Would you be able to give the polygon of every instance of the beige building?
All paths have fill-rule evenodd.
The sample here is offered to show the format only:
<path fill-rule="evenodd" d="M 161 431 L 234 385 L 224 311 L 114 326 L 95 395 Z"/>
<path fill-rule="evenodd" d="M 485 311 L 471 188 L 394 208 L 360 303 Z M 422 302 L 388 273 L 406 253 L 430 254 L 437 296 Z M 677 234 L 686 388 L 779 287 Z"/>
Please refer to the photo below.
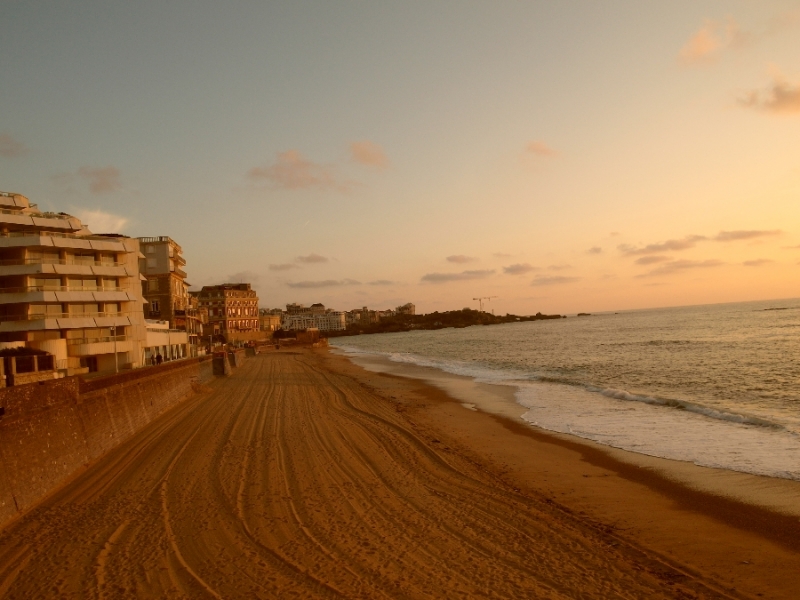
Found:
<path fill-rule="evenodd" d="M 143 283 L 143 295 L 146 301 L 145 314 L 148 319 L 167 322 L 170 328 L 184 330 L 188 333 L 189 356 L 195 356 L 201 330 L 201 321 L 197 308 L 197 302 L 193 303 L 188 292 L 190 285 L 186 280 L 187 275 L 184 269 L 186 262 L 182 255 L 182 247 L 168 236 L 138 238 L 143 256 L 140 260 L 140 272 L 147 278 Z"/>
<path fill-rule="evenodd" d="M 214 342 L 221 341 L 215 336 L 223 336 L 228 342 L 237 339 L 248 339 L 252 333 L 258 333 L 260 329 L 258 303 L 258 297 L 248 282 L 237 284 L 225 284 L 210 286 L 204 286 L 197 295 L 199 302 L 199 309 L 206 309 L 208 313 L 207 336 L 211 332 L 215 337 Z"/>
<path fill-rule="evenodd" d="M 145 330 L 139 266 L 139 240 L 116 234 L 94 235 L 79 219 L 63 213 L 42 212 L 25 197 L 18 194 L 0 192 L 0 347 L 26 346 L 46 351 L 55 356 L 58 369 L 70 372 L 91 371 L 112 371 L 116 368 L 137 367 L 142 364 Z"/>
<path fill-rule="evenodd" d="M 286 330 L 303 330 L 311 328 L 315 328 L 321 331 L 343 330 L 346 329 L 346 318 L 344 312 L 330 310 L 320 303 L 315 303 L 309 307 L 299 304 L 288 304 L 286 313 L 282 314 L 281 327 Z"/>

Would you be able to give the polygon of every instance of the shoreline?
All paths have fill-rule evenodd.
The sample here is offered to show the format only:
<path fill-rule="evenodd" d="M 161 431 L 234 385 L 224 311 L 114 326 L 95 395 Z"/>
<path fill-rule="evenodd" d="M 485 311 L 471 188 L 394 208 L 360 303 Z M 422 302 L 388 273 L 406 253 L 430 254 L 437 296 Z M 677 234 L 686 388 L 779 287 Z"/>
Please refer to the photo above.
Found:
<path fill-rule="evenodd" d="M 671 481 L 696 491 L 730 499 L 790 517 L 800 517 L 800 481 L 699 465 L 688 462 L 643 454 L 599 443 L 589 439 L 541 428 L 521 418 L 527 409 L 516 401 L 515 386 L 511 384 L 477 382 L 472 377 L 450 373 L 430 367 L 394 362 L 383 356 L 375 354 L 349 354 L 333 346 L 332 352 L 369 371 L 421 381 L 441 390 L 467 409 L 479 411 L 511 421 L 516 426 L 537 434 L 586 448 L 593 453 L 604 453 L 612 459 L 634 467 L 650 470 Z"/>
<path fill-rule="evenodd" d="M 326 351 L 322 361 L 330 370 L 348 375 L 372 392 L 398 405 L 396 409 L 431 440 L 431 445 L 469 457 L 472 462 L 506 482 L 512 488 L 552 503 L 561 509 L 690 574 L 705 576 L 724 584 L 735 597 L 743 590 L 746 597 L 795 598 L 796 575 L 800 570 L 800 521 L 797 517 L 799 482 L 729 472 L 645 456 L 604 446 L 583 439 L 539 429 L 515 415 L 491 413 L 478 405 L 509 405 L 513 387 L 477 383 L 469 378 L 426 368 L 390 363 L 389 373 L 382 364 L 363 365 L 364 357 Z"/>

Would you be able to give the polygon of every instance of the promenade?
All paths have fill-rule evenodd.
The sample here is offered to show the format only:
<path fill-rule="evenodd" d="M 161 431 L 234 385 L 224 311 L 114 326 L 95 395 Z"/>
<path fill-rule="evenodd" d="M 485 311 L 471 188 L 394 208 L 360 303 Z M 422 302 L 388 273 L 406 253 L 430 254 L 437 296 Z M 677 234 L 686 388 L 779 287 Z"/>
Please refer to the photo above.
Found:
<path fill-rule="evenodd" d="M 325 353 L 282 351 L 250 358 L 232 377 L 212 382 L 204 391 L 159 418 L 0 533 L 0 598 L 577 598 L 615 598 L 736 597 L 696 575 L 690 575 L 615 537 L 607 529 L 558 507 L 545 497 L 515 489 L 494 472 L 418 429 L 399 404 L 340 372 L 325 367 Z"/>

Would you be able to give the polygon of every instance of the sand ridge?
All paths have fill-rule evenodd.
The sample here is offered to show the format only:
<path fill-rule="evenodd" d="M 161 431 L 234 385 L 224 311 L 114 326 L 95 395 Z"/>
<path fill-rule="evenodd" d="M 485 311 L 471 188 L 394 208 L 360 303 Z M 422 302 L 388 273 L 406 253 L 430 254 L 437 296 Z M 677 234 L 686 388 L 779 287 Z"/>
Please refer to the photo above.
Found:
<path fill-rule="evenodd" d="M 452 447 L 419 431 L 400 405 L 332 367 L 323 353 L 280 351 L 251 358 L 232 377 L 212 383 L 211 390 L 171 410 L 0 533 L 0 597 L 151 598 L 701 598 L 743 597 L 713 581 L 624 542 L 608 528 L 565 511 L 544 497 L 522 491 Z"/>

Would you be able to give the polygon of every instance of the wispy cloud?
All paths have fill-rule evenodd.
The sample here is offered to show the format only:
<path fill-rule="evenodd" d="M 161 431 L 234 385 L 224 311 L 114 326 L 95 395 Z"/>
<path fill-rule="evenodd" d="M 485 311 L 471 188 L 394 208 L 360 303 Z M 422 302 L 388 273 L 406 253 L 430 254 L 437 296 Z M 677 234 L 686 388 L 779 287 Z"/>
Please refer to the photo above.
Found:
<path fill-rule="evenodd" d="M 720 260 L 712 259 L 709 260 L 677 260 L 665 263 L 662 266 L 647 273 L 635 276 L 639 278 L 657 276 L 669 275 L 688 270 L 715 268 L 726 264 Z"/>
<path fill-rule="evenodd" d="M 389 161 L 381 146 L 367 140 L 355 141 L 350 144 L 351 159 L 359 164 L 366 166 L 376 167 L 383 170 L 389 166 Z"/>
<path fill-rule="evenodd" d="M 553 271 L 558 271 L 570 269 L 572 268 L 572 265 L 566 264 L 560 264 L 558 265 L 549 265 L 546 269 Z"/>
<path fill-rule="evenodd" d="M 538 141 L 533 141 L 528 143 L 525 149 L 525 153 L 531 155 L 542 157 L 552 158 L 558 156 L 558 152 L 544 142 Z"/>
<path fill-rule="evenodd" d="M 636 264 L 643 265 L 649 265 L 667 261 L 670 260 L 670 257 L 661 255 L 650 255 L 646 256 L 643 256 L 634 261 Z"/>
<path fill-rule="evenodd" d="M 492 254 L 493 257 L 498 258 L 510 258 L 512 255 L 508 253 L 498 252 L 496 252 Z"/>
<path fill-rule="evenodd" d="M 770 259 L 761 259 L 756 259 L 744 261 L 742 265 L 750 267 L 758 267 L 776 262 Z"/>
<path fill-rule="evenodd" d="M 639 256 L 686 250 L 693 248 L 700 242 L 706 241 L 723 242 L 750 240 L 759 238 L 776 236 L 782 234 L 782 230 L 735 230 L 731 231 L 720 231 L 716 236 L 690 235 L 680 239 L 672 239 L 661 242 L 638 247 L 625 244 L 619 245 L 618 249 L 624 256 Z M 647 264 L 649 263 L 636 261 L 640 264 Z"/>
<path fill-rule="evenodd" d="M 272 271 L 283 271 L 300 268 L 297 264 L 293 263 L 284 263 L 280 264 L 269 264 L 268 269 Z"/>
<path fill-rule="evenodd" d="M 431 283 L 445 283 L 449 282 L 469 280 L 487 278 L 496 272 L 493 270 L 470 270 L 459 273 L 431 273 L 424 275 L 421 279 L 421 281 Z"/>
<path fill-rule="evenodd" d="M 603 249 L 599 246 L 595 246 L 590 248 L 585 252 L 588 254 L 593 255 L 597 255 L 603 253 Z"/>
<path fill-rule="evenodd" d="M 721 231 L 712 239 L 715 241 L 723 242 L 747 240 L 764 237 L 770 237 L 779 235 L 783 232 L 780 230 L 736 230 L 734 231 Z"/>
<path fill-rule="evenodd" d="M 307 264 L 312 264 L 325 263 L 330 262 L 328 258 L 315 253 L 310 254 L 305 256 L 298 256 L 295 260 L 300 263 Z"/>
<path fill-rule="evenodd" d="M 80 219 L 83 224 L 95 233 L 118 233 L 122 232 L 129 222 L 128 218 L 122 216 L 113 214 L 99 209 L 90 209 L 78 208 L 73 210 L 74 214 Z"/>
<path fill-rule="evenodd" d="M 23 143 L 10 134 L 4 133 L 0 135 L 0 156 L 8 158 L 13 158 L 20 157 L 28 153 L 28 148 Z"/>
<path fill-rule="evenodd" d="M 771 83 L 761 90 L 752 90 L 739 99 L 739 104 L 744 107 L 762 111 L 774 115 L 789 115 L 800 114 L 800 81 L 793 83 L 778 72 L 773 74 Z"/>
<path fill-rule="evenodd" d="M 327 280 L 309 281 L 287 282 L 287 285 L 292 288 L 313 288 L 336 287 L 361 285 L 361 282 L 351 279 L 336 280 L 329 279 Z"/>
<path fill-rule="evenodd" d="M 577 277 L 555 276 L 538 276 L 531 283 L 532 286 L 543 286 L 567 284 L 579 281 L 581 278 Z"/>
<path fill-rule="evenodd" d="M 506 274 L 515 275 L 520 275 L 528 273 L 534 271 L 539 270 L 533 266 L 528 263 L 521 263 L 519 264 L 513 264 L 503 268 L 503 272 Z"/>
<path fill-rule="evenodd" d="M 751 40 L 751 34 L 744 32 L 735 20 L 729 17 L 721 21 L 715 20 L 707 20 L 703 25 L 686 43 L 679 52 L 678 61 L 685 65 L 693 65 L 713 63 L 717 60 L 721 52 L 729 48 L 743 47 Z"/>
<path fill-rule="evenodd" d="M 377 280 L 368 282 L 367 281 L 368 285 L 379 286 L 383 286 L 394 285 L 398 282 L 396 282 L 389 280 Z"/>
<path fill-rule="evenodd" d="M 459 264 L 464 264 L 468 263 L 477 262 L 479 258 L 463 255 L 452 255 L 445 258 L 449 262 Z"/>
<path fill-rule="evenodd" d="M 85 166 L 78 169 L 77 174 L 88 183 L 90 191 L 95 194 L 102 194 L 111 193 L 122 189 L 121 177 L 120 172 L 117 168 L 112 166 L 102 167 L 95 167 Z"/>
<path fill-rule="evenodd" d="M 618 248 L 623 254 L 631 256 L 636 255 L 657 254 L 669 251 L 677 251 L 684 250 L 695 247 L 698 242 L 708 239 L 707 237 L 698 235 L 691 235 L 681 239 L 674 239 L 659 243 L 651 244 L 641 247 L 637 247 L 625 244 L 619 245 Z"/>
<path fill-rule="evenodd" d="M 271 184 L 273 188 L 287 190 L 316 189 L 346 192 L 354 187 L 354 182 L 342 180 L 338 177 L 333 166 L 315 163 L 306 158 L 298 150 L 290 150 L 278 153 L 276 162 L 262 167 L 253 167 L 247 174 L 248 179 L 254 183 L 265 182 Z"/>

